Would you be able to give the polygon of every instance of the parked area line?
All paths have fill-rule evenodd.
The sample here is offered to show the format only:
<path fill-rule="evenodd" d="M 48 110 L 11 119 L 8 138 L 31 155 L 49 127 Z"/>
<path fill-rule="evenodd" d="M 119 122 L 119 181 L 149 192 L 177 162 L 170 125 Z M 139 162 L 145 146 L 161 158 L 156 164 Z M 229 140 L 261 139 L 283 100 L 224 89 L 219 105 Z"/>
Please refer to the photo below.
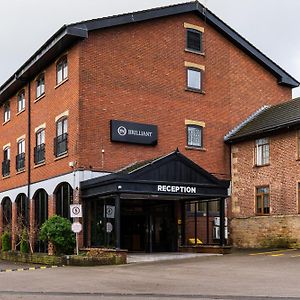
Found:
<path fill-rule="evenodd" d="M 285 252 L 289 252 L 299 250 L 297 249 L 283 249 L 281 250 L 268 251 L 264 252 L 252 253 L 248 255 L 252 256 L 265 255 L 269 255 L 273 256 L 281 254 L 284 255 Z"/>

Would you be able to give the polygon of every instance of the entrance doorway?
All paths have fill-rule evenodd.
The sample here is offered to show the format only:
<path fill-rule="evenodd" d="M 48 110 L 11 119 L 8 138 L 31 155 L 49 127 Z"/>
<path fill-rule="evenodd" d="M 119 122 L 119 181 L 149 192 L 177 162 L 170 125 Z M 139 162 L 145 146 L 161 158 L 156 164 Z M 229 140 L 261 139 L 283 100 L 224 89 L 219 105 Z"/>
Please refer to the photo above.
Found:
<path fill-rule="evenodd" d="M 175 202 L 173 201 L 123 200 L 121 206 L 121 248 L 131 251 L 142 252 L 166 252 L 177 251 L 177 229 L 175 219 Z"/>

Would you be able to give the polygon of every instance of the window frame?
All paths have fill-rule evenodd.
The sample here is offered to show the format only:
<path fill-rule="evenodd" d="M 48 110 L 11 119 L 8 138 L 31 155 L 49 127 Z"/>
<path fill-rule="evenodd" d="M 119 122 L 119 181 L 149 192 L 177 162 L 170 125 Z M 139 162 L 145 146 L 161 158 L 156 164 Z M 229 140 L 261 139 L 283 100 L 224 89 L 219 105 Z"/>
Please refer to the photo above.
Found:
<path fill-rule="evenodd" d="M 256 215 L 270 215 L 270 189 L 269 185 L 264 185 L 266 186 L 257 186 L 255 189 L 255 211 Z M 260 198 L 260 202 L 261 212 L 258 211 L 258 197 Z M 265 198 L 267 195 L 267 200 L 268 206 L 265 206 Z M 264 191 L 259 191 L 259 190 L 267 189 L 267 190 L 266 194 Z M 267 211 L 264 210 L 266 209 Z"/>
<path fill-rule="evenodd" d="M 45 95 L 45 73 L 41 73 L 36 79 L 36 99 L 37 99 Z M 42 86 L 43 88 L 40 87 Z M 42 85 L 41 83 L 42 81 Z"/>
<path fill-rule="evenodd" d="M 35 134 L 35 140 L 34 157 L 34 161 L 35 165 L 37 165 L 45 162 L 45 128 L 43 127 L 37 130 Z"/>
<path fill-rule="evenodd" d="M 10 176 L 10 169 L 11 153 L 11 148 L 10 146 L 6 146 L 3 150 L 3 154 L 2 169 L 2 176 L 5 177 Z M 4 174 L 4 166 L 7 170 Z"/>
<path fill-rule="evenodd" d="M 17 149 L 16 164 L 16 168 L 17 172 L 20 172 L 24 170 L 25 168 L 25 157 L 26 149 L 25 138 L 20 138 L 17 142 Z M 22 164 L 19 162 L 23 161 L 23 163 Z"/>
<path fill-rule="evenodd" d="M 203 149 L 204 147 L 203 138 L 204 126 L 203 126 L 196 124 L 186 124 L 186 141 L 187 147 L 189 147 L 199 149 Z M 200 145 L 193 145 L 189 144 L 189 128 L 191 128 L 198 129 L 200 132 Z"/>
<path fill-rule="evenodd" d="M 69 68 L 68 64 L 68 60 L 67 55 L 65 55 L 58 60 L 56 64 L 56 85 L 58 85 L 62 83 L 63 82 L 68 79 Z M 59 72 L 61 69 L 61 78 L 59 78 Z"/>
<path fill-rule="evenodd" d="M 203 70 L 199 68 L 193 67 L 186 67 L 186 89 L 191 91 L 202 92 L 203 92 Z M 195 72 L 199 73 L 200 78 L 199 79 L 199 88 L 189 85 L 189 80 L 190 76 L 189 75 L 189 71 Z"/>
<path fill-rule="evenodd" d="M 6 101 L 4 104 L 4 109 L 3 118 L 5 124 L 7 122 L 10 121 L 11 117 L 10 102 L 11 101 Z"/>
<path fill-rule="evenodd" d="M 54 155 L 57 157 L 59 157 L 67 154 L 68 152 L 68 125 L 69 127 L 68 120 L 68 116 L 65 115 L 61 117 L 56 121 L 56 136 L 54 140 Z M 58 152 L 58 146 L 59 142 L 61 144 L 65 143 L 65 146 L 66 150 L 61 152 Z M 63 125 L 60 127 L 59 123 Z M 61 140 L 62 141 L 58 142 L 60 138 Z"/>
<path fill-rule="evenodd" d="M 257 139 L 255 141 L 255 166 L 266 166 L 270 164 L 270 139 L 267 137 L 263 138 Z M 260 142 L 258 141 L 262 141 L 265 140 L 265 142 L 258 143 Z M 267 152 L 267 157 L 266 155 Z"/>
<path fill-rule="evenodd" d="M 203 32 L 199 30 L 192 28 L 186 28 L 186 50 L 193 52 L 195 52 L 201 54 L 203 53 Z M 199 49 L 196 49 L 189 47 L 189 33 L 195 33 L 199 35 L 199 40 L 200 42 Z"/>
<path fill-rule="evenodd" d="M 20 91 L 17 96 L 17 112 L 19 113 L 25 110 L 25 91 L 24 89 Z M 23 97 L 20 96 L 22 95 Z M 21 106 L 20 104 L 21 102 Z"/>

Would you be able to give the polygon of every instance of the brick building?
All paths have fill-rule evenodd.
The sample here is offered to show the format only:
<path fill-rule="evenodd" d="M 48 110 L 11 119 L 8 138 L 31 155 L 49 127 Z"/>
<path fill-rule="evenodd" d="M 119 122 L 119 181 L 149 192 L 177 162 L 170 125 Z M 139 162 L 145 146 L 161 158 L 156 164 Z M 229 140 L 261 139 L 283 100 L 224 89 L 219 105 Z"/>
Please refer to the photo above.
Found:
<path fill-rule="evenodd" d="M 232 150 L 232 198 L 231 196 L 233 218 L 231 223 L 232 237 L 235 246 L 242 247 L 261 247 L 274 246 L 295 243 L 299 243 L 300 237 L 299 201 L 300 183 L 300 167 L 299 163 L 300 153 L 300 137 L 299 133 L 300 123 L 300 98 L 282 104 L 264 107 L 254 115 L 226 137 L 226 141 L 231 144 Z"/>
<path fill-rule="evenodd" d="M 225 243 L 225 201 L 230 173 L 230 147 L 222 141 L 225 134 L 262 105 L 281 103 L 290 99 L 292 88 L 300 85 L 296 80 L 198 2 L 191 2 L 183 4 L 82 22 L 64 26 L 58 31 L 0 87 L 1 112 L 3 120 L 0 138 L 2 145 L 2 177 L 0 181 L 0 194 L 1 206 L 0 231 L 11 231 L 13 249 L 17 246 L 16 225 L 20 219 L 33 230 L 55 213 L 70 218 L 69 204 L 81 202 L 84 208 L 83 224 L 84 228 L 80 241 L 81 246 L 114 246 L 143 251 L 177 250 L 179 245 L 195 244 L 198 238 L 203 243 Z M 47 247 L 36 240 L 36 251 L 45 251 Z M 215 221 L 220 223 L 221 235 L 214 233 Z M 110 218 L 103 212 L 107 208 L 112 209 L 114 217 Z M 166 243 L 166 236 L 172 236 L 172 240 Z M 134 186 L 125 185 L 133 180 Z M 155 167 L 163 171 L 157 173 Z"/>

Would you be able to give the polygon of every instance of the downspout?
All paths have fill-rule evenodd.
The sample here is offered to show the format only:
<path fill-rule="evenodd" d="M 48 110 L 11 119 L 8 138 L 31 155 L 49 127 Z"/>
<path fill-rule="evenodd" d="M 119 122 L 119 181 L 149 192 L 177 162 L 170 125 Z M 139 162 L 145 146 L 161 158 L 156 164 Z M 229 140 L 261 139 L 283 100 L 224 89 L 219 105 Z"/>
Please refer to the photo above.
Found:
<path fill-rule="evenodd" d="M 31 86 L 30 81 L 29 79 L 28 86 L 28 111 L 27 130 L 27 137 L 28 135 L 27 142 L 27 152 L 28 166 L 28 170 L 27 187 L 27 192 L 29 202 L 30 200 L 30 195 L 31 175 Z"/>

